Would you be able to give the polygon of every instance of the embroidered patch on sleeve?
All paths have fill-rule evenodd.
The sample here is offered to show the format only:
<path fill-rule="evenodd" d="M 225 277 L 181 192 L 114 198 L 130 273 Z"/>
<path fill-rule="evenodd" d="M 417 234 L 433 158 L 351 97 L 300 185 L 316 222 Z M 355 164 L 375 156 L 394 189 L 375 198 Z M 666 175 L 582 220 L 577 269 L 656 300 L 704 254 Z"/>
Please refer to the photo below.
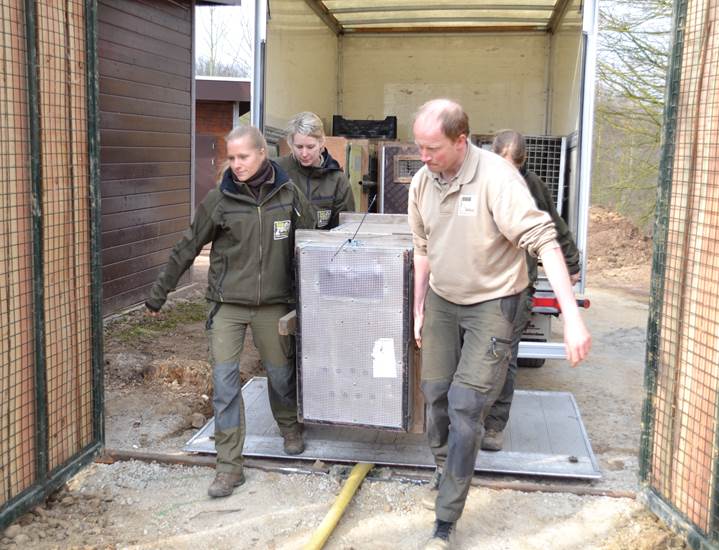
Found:
<path fill-rule="evenodd" d="M 274 240 L 280 240 L 288 238 L 290 233 L 291 224 L 291 220 L 279 220 L 274 222 Z"/>

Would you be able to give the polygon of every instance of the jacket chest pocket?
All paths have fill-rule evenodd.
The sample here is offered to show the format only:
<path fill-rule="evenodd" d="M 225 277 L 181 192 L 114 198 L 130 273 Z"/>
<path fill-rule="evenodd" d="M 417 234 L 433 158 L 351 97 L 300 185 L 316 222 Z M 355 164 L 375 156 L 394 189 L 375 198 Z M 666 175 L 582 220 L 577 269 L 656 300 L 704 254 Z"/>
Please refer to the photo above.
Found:
<path fill-rule="evenodd" d="M 241 241 L 243 238 L 247 238 L 254 228 L 258 227 L 258 216 L 256 210 L 249 207 L 245 209 L 238 209 L 224 212 L 222 217 L 221 224 L 222 228 L 233 238 L 237 241 Z"/>

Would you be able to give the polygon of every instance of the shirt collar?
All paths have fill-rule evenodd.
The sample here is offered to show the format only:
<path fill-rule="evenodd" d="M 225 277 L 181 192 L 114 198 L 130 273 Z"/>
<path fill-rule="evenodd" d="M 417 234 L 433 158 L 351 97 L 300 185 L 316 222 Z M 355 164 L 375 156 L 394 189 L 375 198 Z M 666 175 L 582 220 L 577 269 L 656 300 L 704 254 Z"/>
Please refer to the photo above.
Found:
<path fill-rule="evenodd" d="M 457 174 L 448 180 L 446 180 L 438 173 L 430 172 L 434 181 L 442 186 L 451 185 L 456 182 L 460 186 L 471 181 L 476 171 L 477 166 L 479 162 L 479 155 L 478 148 L 467 139 L 467 148 L 463 162 Z"/>

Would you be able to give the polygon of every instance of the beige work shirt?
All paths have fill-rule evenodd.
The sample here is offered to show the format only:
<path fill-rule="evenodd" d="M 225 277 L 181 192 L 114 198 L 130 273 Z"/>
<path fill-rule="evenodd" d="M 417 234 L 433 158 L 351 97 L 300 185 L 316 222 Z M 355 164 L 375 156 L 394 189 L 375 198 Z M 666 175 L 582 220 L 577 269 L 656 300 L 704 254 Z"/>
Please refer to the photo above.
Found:
<path fill-rule="evenodd" d="M 428 257 L 430 270 L 430 288 L 440 296 L 453 303 L 464 305 L 477 303 L 519 293 L 528 286 L 528 278 L 524 250 L 535 256 L 541 255 L 544 250 L 558 246 L 556 229 L 548 213 L 539 210 L 519 172 L 509 163 L 497 155 L 468 143 L 468 151 L 462 166 L 456 177 L 447 183 L 424 166 L 413 177 L 409 190 L 408 217 L 413 236 L 414 254 Z"/>

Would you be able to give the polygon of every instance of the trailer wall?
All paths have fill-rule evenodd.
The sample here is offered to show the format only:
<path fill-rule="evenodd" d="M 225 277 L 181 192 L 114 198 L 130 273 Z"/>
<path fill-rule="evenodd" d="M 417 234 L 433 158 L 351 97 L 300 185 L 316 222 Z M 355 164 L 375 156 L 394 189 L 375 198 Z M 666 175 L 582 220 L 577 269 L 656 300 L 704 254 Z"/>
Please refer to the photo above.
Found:
<path fill-rule="evenodd" d="M 343 116 L 353 119 L 378 118 L 396 114 L 398 120 L 398 140 L 411 140 L 412 115 L 422 103 L 432 98 L 447 97 L 458 100 L 469 114 L 472 133 L 490 133 L 503 128 L 515 128 L 529 134 L 542 134 L 545 128 L 548 40 L 545 34 L 496 34 L 369 36 L 347 36 L 343 37 L 340 56 L 341 70 L 340 106 Z"/>
<path fill-rule="evenodd" d="M 549 104 L 550 114 L 548 118 L 549 124 L 545 132 L 552 135 L 568 135 L 578 130 L 581 97 L 582 63 L 582 17 L 577 1 L 571 3 L 554 34 L 550 38 L 550 69 Z"/>
<path fill-rule="evenodd" d="M 266 61 L 265 126 L 283 129 L 289 118 L 300 111 L 312 111 L 322 118 L 327 132 L 331 130 L 332 115 L 337 113 L 338 49 L 338 38 L 304 2 L 293 0 L 273 0 L 268 24 Z"/>

